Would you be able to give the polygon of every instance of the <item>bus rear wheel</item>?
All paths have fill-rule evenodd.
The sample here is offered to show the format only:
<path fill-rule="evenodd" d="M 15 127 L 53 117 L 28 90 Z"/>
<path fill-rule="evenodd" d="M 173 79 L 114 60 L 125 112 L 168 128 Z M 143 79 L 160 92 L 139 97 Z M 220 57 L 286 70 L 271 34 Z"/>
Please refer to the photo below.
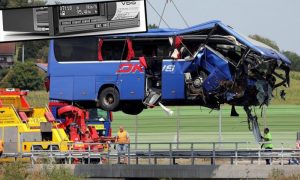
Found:
<path fill-rule="evenodd" d="M 120 101 L 119 93 L 117 89 L 112 87 L 108 87 L 104 89 L 100 92 L 98 103 L 99 107 L 104 110 L 109 111 L 116 111 L 119 105 Z"/>

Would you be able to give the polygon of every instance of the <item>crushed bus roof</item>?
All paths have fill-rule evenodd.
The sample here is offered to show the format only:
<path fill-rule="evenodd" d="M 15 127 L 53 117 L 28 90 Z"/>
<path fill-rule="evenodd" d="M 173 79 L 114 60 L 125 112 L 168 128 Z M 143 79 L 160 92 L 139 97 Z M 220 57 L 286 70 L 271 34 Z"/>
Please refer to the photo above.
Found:
<path fill-rule="evenodd" d="M 291 65 L 291 61 L 285 56 L 279 52 L 272 48 L 266 45 L 251 39 L 242 35 L 237 32 L 232 28 L 222 23 L 221 21 L 217 20 L 212 20 L 214 21 L 210 21 L 190 27 L 183 29 L 164 28 L 156 29 L 149 29 L 148 32 L 144 33 L 124 34 L 120 35 L 106 36 L 107 37 L 119 38 L 130 37 L 134 38 L 137 37 L 167 37 L 174 36 L 189 35 L 202 32 L 203 34 L 208 35 L 209 32 L 216 26 L 220 27 L 221 29 L 230 35 L 235 37 L 238 41 L 251 49 L 265 58 L 270 58 L 278 60 L 280 60 L 287 65 Z"/>

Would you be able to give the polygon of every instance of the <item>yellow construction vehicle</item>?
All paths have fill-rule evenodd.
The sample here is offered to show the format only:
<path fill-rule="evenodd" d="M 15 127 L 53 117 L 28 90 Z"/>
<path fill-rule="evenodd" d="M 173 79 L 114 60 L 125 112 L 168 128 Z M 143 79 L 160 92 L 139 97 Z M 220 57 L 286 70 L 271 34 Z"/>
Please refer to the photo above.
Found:
<path fill-rule="evenodd" d="M 30 152 L 32 150 L 54 150 L 67 151 L 68 147 L 69 139 L 64 129 L 62 128 L 58 128 L 53 116 L 47 107 L 41 108 L 31 108 L 25 98 L 28 92 L 24 91 L 20 91 L 19 89 L 0 89 L 0 139 L 2 139 L 4 143 L 4 153 Z"/>

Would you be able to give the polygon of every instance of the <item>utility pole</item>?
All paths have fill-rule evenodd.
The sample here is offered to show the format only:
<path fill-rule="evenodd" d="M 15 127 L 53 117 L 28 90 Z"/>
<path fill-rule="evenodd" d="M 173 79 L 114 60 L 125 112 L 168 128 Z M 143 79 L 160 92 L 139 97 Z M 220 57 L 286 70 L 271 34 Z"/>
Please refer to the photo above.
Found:
<path fill-rule="evenodd" d="M 264 122 L 264 130 L 267 126 L 267 120 L 266 116 L 267 106 L 264 104 L 262 107 L 262 115 Z"/>
<path fill-rule="evenodd" d="M 135 150 L 137 150 L 138 146 L 137 148 L 138 138 L 138 115 L 135 115 Z"/>
<path fill-rule="evenodd" d="M 222 108 L 220 107 L 222 107 L 220 104 L 219 117 L 219 125 L 218 140 L 220 144 L 222 141 Z"/>
<path fill-rule="evenodd" d="M 24 63 L 24 43 L 22 43 L 22 63 Z"/>
<path fill-rule="evenodd" d="M 176 140 L 177 146 L 176 146 L 178 150 L 179 148 L 180 134 L 180 116 L 179 109 L 180 111 L 179 106 L 175 107 L 177 108 L 177 112 L 176 117 L 177 122 L 176 126 L 177 132 Z"/>

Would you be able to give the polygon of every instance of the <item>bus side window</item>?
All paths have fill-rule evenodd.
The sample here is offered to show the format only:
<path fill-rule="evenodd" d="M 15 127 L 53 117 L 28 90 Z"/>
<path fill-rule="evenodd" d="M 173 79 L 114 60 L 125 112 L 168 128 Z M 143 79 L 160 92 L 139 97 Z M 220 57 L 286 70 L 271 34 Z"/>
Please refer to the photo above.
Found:
<path fill-rule="evenodd" d="M 157 45 L 153 44 L 150 44 L 143 47 L 143 54 L 147 57 L 153 57 L 157 56 Z"/>
<path fill-rule="evenodd" d="M 55 39 L 54 42 L 54 48 L 56 60 L 59 62 L 78 61 L 95 61 L 98 59 L 97 56 L 97 47 L 98 49 L 97 42 L 97 38 L 93 37 L 81 37 L 79 38 Z"/>
<path fill-rule="evenodd" d="M 166 41 L 164 42 L 159 44 L 158 47 L 157 52 L 157 56 L 167 58 L 169 58 L 170 45 L 168 41 Z"/>
<path fill-rule="evenodd" d="M 198 41 L 200 40 L 184 39 L 183 43 L 184 51 L 182 53 L 182 57 L 183 59 L 189 57 L 189 56 L 192 57 L 196 51 L 197 51 L 200 46 L 202 42 Z"/>
<path fill-rule="evenodd" d="M 133 59 L 138 59 L 140 57 L 144 55 L 143 52 L 143 47 L 140 43 L 139 45 L 137 41 L 133 41 L 133 48 L 135 52 L 135 58 Z"/>
<path fill-rule="evenodd" d="M 104 61 L 115 60 L 122 60 L 126 59 L 128 50 L 127 43 L 126 45 L 126 40 L 104 40 L 102 47 L 102 53 L 103 59 Z"/>
<path fill-rule="evenodd" d="M 159 57 L 164 58 L 169 57 L 169 55 L 170 45 L 168 40 L 152 40 L 146 39 L 144 40 L 137 40 L 133 41 L 133 48 L 135 52 L 135 59 L 142 56 L 151 57 Z"/>

